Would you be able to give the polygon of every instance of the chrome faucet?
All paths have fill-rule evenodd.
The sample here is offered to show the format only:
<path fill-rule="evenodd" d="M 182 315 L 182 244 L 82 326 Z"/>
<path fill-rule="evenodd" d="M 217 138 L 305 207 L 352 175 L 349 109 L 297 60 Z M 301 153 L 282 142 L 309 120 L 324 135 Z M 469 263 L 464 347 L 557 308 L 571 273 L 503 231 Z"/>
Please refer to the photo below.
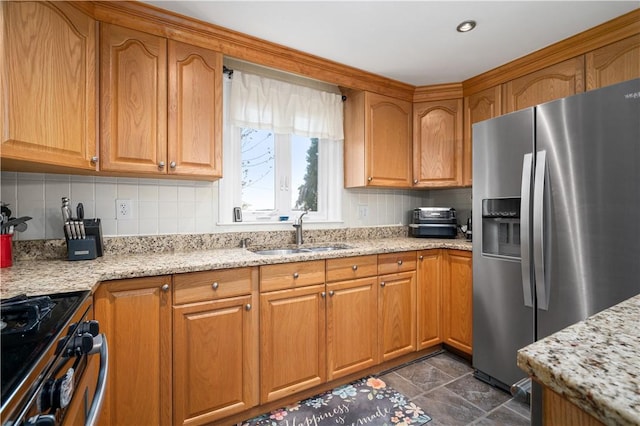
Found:
<path fill-rule="evenodd" d="M 296 219 L 295 219 L 294 223 L 292 226 L 295 228 L 296 232 L 295 241 L 297 245 L 299 245 L 303 244 L 303 230 L 302 226 L 303 224 L 302 217 L 308 213 L 308 210 L 306 210 Z"/>

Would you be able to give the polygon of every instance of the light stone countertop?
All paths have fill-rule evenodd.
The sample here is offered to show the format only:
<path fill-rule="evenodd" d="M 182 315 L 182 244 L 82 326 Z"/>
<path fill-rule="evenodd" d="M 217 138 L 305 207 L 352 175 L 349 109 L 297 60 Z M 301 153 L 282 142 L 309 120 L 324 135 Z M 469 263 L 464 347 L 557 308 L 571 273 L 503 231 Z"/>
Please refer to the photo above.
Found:
<path fill-rule="evenodd" d="M 106 255 L 95 260 L 81 261 L 53 260 L 16 260 L 12 267 L 0 269 L 0 298 L 8 298 L 19 294 L 38 295 L 85 290 L 93 291 L 101 281 L 127 278 L 162 275 L 229 268 L 321 259 L 337 258 L 371 254 L 441 248 L 472 251 L 472 243 L 461 239 L 430 239 L 402 237 L 365 240 L 342 241 L 330 243 L 318 243 L 317 246 L 344 245 L 350 248 L 333 251 L 284 255 L 261 255 L 242 248 L 195 251 L 116 255 Z"/>
<path fill-rule="evenodd" d="M 640 294 L 528 346 L 518 351 L 517 363 L 520 368 L 538 381 L 567 399 L 605 424 L 610 425 L 640 425 L 640 328 L 638 324 L 640 317 Z"/>

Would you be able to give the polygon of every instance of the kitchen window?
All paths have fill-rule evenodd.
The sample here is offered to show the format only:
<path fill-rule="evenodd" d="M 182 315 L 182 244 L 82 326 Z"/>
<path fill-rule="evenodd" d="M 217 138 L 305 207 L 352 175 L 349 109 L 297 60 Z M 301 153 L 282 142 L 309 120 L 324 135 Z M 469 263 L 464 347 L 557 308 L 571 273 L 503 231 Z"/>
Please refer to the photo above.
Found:
<path fill-rule="evenodd" d="M 343 182 L 342 155 L 342 102 L 337 94 L 323 92 L 319 99 L 315 90 L 250 75 L 248 81 L 243 81 L 240 91 L 249 99 L 232 100 L 232 79 L 246 77 L 235 70 L 231 78 L 225 75 L 224 94 L 224 157 L 223 172 L 224 178 L 220 180 L 220 207 L 219 222 L 223 224 L 234 222 L 234 208 L 241 207 L 243 223 L 292 221 L 307 209 L 306 221 L 333 222 L 341 220 L 341 199 Z M 329 102 L 328 112 L 324 109 L 327 98 Z M 311 94 L 309 101 L 305 96 Z M 268 97 L 277 96 L 275 100 Z M 291 116 L 282 118 L 292 112 Z"/>

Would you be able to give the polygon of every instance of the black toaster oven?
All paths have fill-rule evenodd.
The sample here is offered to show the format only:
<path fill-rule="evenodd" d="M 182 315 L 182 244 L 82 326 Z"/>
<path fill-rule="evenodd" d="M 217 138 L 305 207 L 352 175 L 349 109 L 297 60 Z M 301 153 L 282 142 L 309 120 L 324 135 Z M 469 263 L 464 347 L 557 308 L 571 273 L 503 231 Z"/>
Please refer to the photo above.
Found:
<path fill-rule="evenodd" d="M 409 232 L 412 237 L 432 238 L 456 238 L 458 228 L 455 208 L 445 207 L 421 207 L 413 210 L 412 218 L 412 222 L 409 226 Z"/>

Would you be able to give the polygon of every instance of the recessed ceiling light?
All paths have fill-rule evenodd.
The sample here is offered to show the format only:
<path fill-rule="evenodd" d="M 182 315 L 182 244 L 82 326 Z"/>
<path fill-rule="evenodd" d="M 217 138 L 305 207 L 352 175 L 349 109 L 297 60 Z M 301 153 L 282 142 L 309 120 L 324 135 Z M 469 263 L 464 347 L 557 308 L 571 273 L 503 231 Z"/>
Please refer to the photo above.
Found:
<path fill-rule="evenodd" d="M 462 33 L 467 32 L 473 30 L 476 26 L 476 21 L 472 20 L 467 20 L 460 23 L 457 27 L 457 31 Z"/>

